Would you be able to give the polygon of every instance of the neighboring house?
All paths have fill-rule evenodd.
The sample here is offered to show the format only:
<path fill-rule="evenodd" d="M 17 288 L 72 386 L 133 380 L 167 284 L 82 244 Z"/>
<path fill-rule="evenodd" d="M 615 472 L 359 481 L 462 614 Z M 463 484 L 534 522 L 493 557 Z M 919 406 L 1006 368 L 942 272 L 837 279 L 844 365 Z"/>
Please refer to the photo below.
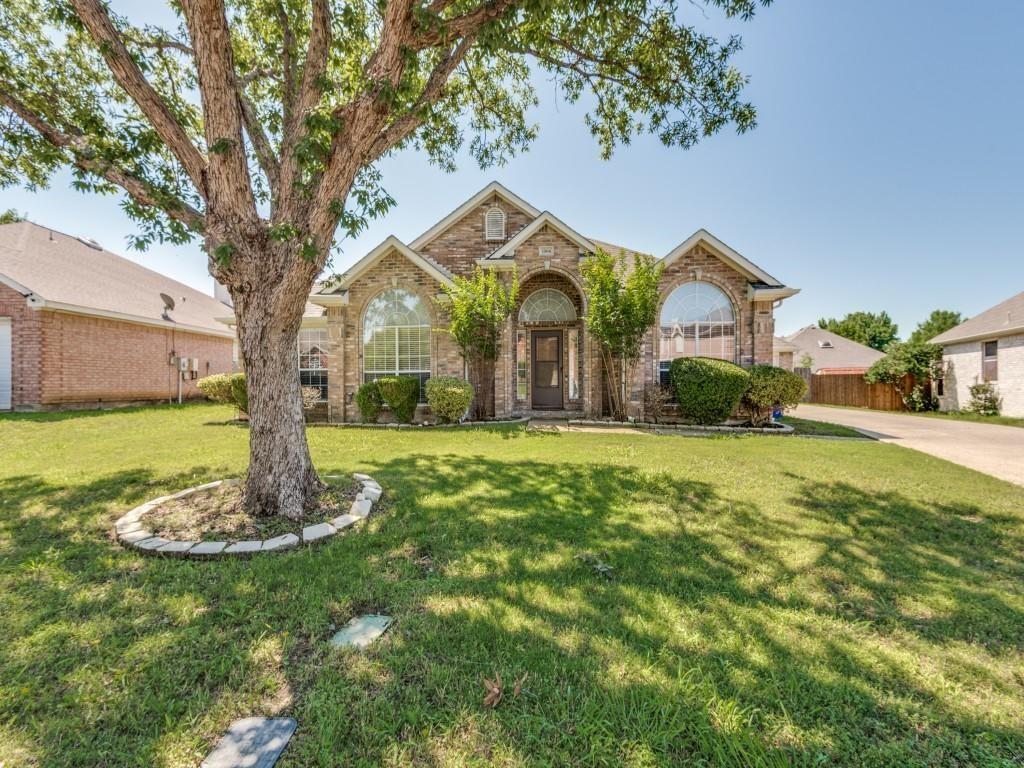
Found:
<path fill-rule="evenodd" d="M 787 370 L 792 371 L 795 365 L 794 356 L 797 351 L 797 347 L 782 337 L 776 336 L 773 339 L 773 365 Z"/>
<path fill-rule="evenodd" d="M 442 288 L 456 275 L 469 275 L 478 264 L 510 276 L 514 267 L 521 285 L 517 306 L 504 331 L 495 384 L 495 415 L 550 413 L 599 415 L 604 398 L 599 352 L 584 323 L 587 302 L 579 266 L 599 247 L 617 254 L 621 249 L 586 237 L 549 212 L 540 210 L 497 183 L 492 183 L 407 245 L 391 235 L 332 283 L 313 292 L 299 339 L 298 359 L 302 383 L 321 387 L 330 421 L 353 421 L 359 418 L 353 395 L 364 382 L 386 375 L 412 375 L 424 382 L 431 376 L 465 376 L 465 364 L 446 329 L 448 320 Z M 796 292 L 702 229 L 662 257 L 660 325 L 649 334 L 640 371 L 631 389 L 632 413 L 640 413 L 643 385 L 665 377 L 671 360 L 682 355 L 714 356 L 746 365 L 772 362 L 773 307 Z"/>
<path fill-rule="evenodd" d="M 788 336 L 777 340 L 775 350 L 780 355 L 787 353 L 791 354 L 792 368 L 808 367 L 805 363 L 810 362 L 811 372 L 815 374 L 864 374 L 874 362 L 884 357 L 884 353 L 816 326 L 808 326 Z M 783 342 L 785 346 L 780 346 L 778 342 Z M 780 360 L 779 365 L 786 367 Z"/>
<path fill-rule="evenodd" d="M 232 370 L 233 333 L 215 318 L 225 313 L 225 306 L 214 298 L 102 249 L 99 245 L 27 221 L 0 225 L 0 410 L 24 410 L 103 406 L 174 399 L 198 396 L 195 378 Z"/>
<path fill-rule="evenodd" d="M 1024 291 L 991 308 L 930 340 L 943 347 L 944 376 L 936 385 L 941 410 L 964 410 L 971 401 L 969 387 L 973 384 L 988 381 L 994 384 L 1002 399 L 1002 413 L 1011 416 L 1024 416 Z"/>

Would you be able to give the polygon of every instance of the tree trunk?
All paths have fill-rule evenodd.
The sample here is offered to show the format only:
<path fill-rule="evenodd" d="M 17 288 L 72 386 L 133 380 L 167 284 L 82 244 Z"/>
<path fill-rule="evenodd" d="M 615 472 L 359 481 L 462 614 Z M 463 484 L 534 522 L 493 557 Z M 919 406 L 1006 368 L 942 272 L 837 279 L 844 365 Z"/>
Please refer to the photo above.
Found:
<path fill-rule="evenodd" d="M 474 396 L 472 409 L 474 420 L 484 420 L 494 415 L 494 399 L 495 361 L 480 355 L 474 355 L 469 364 L 469 372 L 470 380 L 474 388 Z"/>
<path fill-rule="evenodd" d="M 258 515 L 281 515 L 296 520 L 312 505 L 323 486 L 313 468 L 307 444 L 297 361 L 297 340 L 305 299 L 300 285 L 290 290 L 302 294 L 297 298 L 283 296 L 284 286 L 279 286 L 263 286 L 251 291 L 241 291 L 235 298 L 239 344 L 245 369 L 248 394 L 250 427 L 249 446 L 250 461 L 243 492 L 243 505 L 248 513 Z"/>

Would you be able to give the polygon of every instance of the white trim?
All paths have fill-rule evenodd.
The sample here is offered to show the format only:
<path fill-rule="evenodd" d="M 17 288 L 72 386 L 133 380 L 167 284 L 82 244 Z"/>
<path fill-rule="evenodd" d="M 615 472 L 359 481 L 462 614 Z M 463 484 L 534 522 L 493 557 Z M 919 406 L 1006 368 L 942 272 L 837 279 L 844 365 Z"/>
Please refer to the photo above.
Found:
<path fill-rule="evenodd" d="M 505 255 L 513 252 L 524 243 L 544 225 L 549 225 L 558 230 L 566 237 L 574 242 L 583 250 L 587 252 L 592 252 L 596 250 L 595 244 L 570 227 L 548 211 L 544 211 L 506 243 L 480 262 L 487 263 L 501 259 Z"/>
<path fill-rule="evenodd" d="M 748 299 L 754 301 L 776 301 L 788 298 L 799 293 L 801 289 L 785 287 L 762 287 L 748 286 Z"/>
<path fill-rule="evenodd" d="M 782 287 L 778 280 L 754 264 L 703 228 L 697 231 L 661 259 L 662 263 L 667 266 L 691 250 L 695 245 L 702 244 L 708 246 L 713 253 L 728 264 L 732 266 L 749 278 L 769 285 Z"/>
<path fill-rule="evenodd" d="M 324 307 L 330 307 L 347 306 L 349 302 L 349 296 L 347 291 L 339 294 L 311 294 L 308 298 L 309 303 Z"/>
<path fill-rule="evenodd" d="M 33 295 L 34 292 L 30 289 L 14 280 L 1 273 L 0 274 L 0 282 L 15 291 L 26 297 Z"/>
<path fill-rule="evenodd" d="M 336 291 L 351 284 L 355 279 L 374 265 L 393 250 L 397 252 L 439 282 L 448 285 L 452 284 L 451 276 L 437 265 L 422 256 L 399 240 L 392 234 L 341 275 L 338 281 L 332 289 Z M 315 294 L 310 296 L 310 302 L 317 303 L 314 298 L 318 299 L 328 294 Z"/>
<path fill-rule="evenodd" d="M 1024 325 L 1017 326 L 1009 326 L 1005 328 L 994 330 L 990 330 L 983 333 L 977 333 L 965 336 L 939 340 L 940 336 L 944 336 L 956 328 L 952 329 L 930 340 L 930 343 L 943 347 L 962 343 L 987 340 L 995 340 L 1007 336 L 1024 334 Z"/>
<path fill-rule="evenodd" d="M 541 212 L 496 181 L 493 181 L 410 243 L 410 247 L 414 250 L 418 250 L 445 231 L 452 225 L 474 209 L 486 202 L 491 196 L 496 195 L 502 198 L 507 202 L 525 212 L 531 217 L 537 217 Z"/>
<path fill-rule="evenodd" d="M 233 338 L 234 334 L 229 330 L 222 331 L 204 327 L 138 316 L 124 313 L 44 300 L 40 298 L 33 306 L 38 309 L 44 309 L 72 314 L 101 318 L 182 331 L 224 338 Z"/>

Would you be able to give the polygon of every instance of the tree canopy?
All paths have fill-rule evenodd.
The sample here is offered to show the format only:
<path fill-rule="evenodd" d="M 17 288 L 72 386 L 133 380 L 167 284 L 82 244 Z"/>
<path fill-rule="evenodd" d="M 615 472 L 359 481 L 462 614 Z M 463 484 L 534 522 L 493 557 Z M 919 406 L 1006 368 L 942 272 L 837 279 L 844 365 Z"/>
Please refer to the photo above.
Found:
<path fill-rule="evenodd" d="M 955 311 L 938 309 L 933 311 L 926 320 L 920 322 L 907 341 L 916 343 L 929 341 L 936 336 L 960 324 L 963 320 L 961 314 Z"/>
<path fill-rule="evenodd" d="M 20 213 L 14 208 L 10 208 L 0 213 L 0 224 L 7 224 L 20 222 L 25 220 L 25 216 Z"/>
<path fill-rule="evenodd" d="M 934 410 L 936 404 L 930 389 L 931 381 L 941 375 L 942 359 L 942 348 L 937 345 L 921 342 L 908 342 L 891 343 L 884 357 L 874 363 L 865 374 L 865 379 L 870 383 L 887 383 L 893 386 L 900 394 L 904 402 L 911 410 L 918 411 Z M 912 380 L 907 380 L 908 374 Z"/>
<path fill-rule="evenodd" d="M 823 318 L 818 321 L 818 326 L 837 334 L 880 351 L 885 351 L 890 344 L 898 339 L 898 326 L 890 317 L 887 312 L 874 313 L 865 311 L 856 311 L 848 314 L 840 319 L 831 318 L 827 319 Z"/>

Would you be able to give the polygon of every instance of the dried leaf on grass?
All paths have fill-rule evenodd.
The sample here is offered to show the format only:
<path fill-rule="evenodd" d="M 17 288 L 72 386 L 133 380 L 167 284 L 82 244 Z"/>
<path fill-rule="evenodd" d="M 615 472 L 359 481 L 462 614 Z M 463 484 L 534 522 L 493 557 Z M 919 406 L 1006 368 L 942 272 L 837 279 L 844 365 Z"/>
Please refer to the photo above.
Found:
<path fill-rule="evenodd" d="M 496 708 L 503 698 L 505 693 L 505 688 L 500 673 L 496 672 L 493 679 L 483 677 L 483 684 L 487 692 L 483 702 L 485 707 Z M 528 671 L 513 683 L 512 699 L 518 698 L 522 691 L 522 687 L 529 676 Z"/>

